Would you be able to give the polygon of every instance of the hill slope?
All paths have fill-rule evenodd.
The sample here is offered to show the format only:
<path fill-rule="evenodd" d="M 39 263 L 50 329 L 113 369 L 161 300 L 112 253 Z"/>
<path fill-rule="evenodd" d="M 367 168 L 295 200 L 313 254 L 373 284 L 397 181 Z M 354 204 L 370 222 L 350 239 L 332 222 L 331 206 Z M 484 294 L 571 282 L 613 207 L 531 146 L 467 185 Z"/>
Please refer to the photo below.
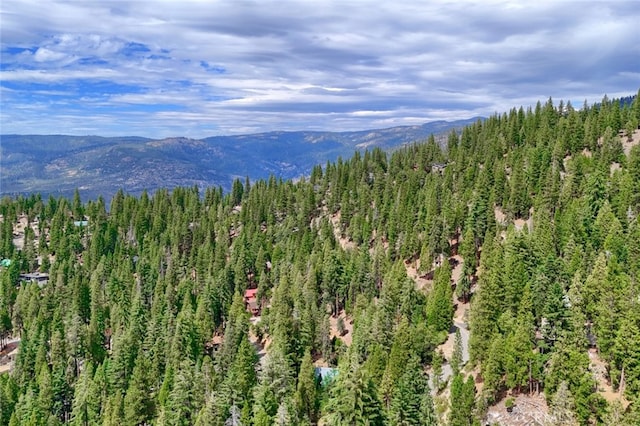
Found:
<path fill-rule="evenodd" d="M 618 109 L 616 100 L 579 110 L 555 106 L 551 100 L 534 108 L 491 117 L 450 136 L 444 150 L 432 140 L 398 149 L 389 155 L 378 149 L 314 169 L 308 179 L 297 181 L 257 180 L 247 187 L 240 180 L 227 195 L 215 189 L 178 188 L 138 197 L 117 193 L 107 213 L 105 203 L 2 197 L 0 203 L 0 340 L 0 424 L 25 424 L 45 417 L 48 423 L 148 424 L 259 425 L 286 424 L 386 424 L 621 425 L 640 425 L 640 158 L 640 100 Z M 184 147 L 187 142 L 175 140 L 146 143 Z"/>
<path fill-rule="evenodd" d="M 451 122 L 439 121 L 419 126 L 406 126 L 355 132 L 270 132 L 261 134 L 211 137 L 200 140 L 173 138 L 155 140 L 138 137 L 115 137 L 47 135 L 2 135 L 0 141 L 2 168 L 0 179 L 0 194 L 11 194 L 38 192 L 57 195 L 69 195 L 78 187 L 86 198 L 95 198 L 99 193 L 108 198 L 120 188 L 134 194 L 163 187 L 190 186 L 220 186 L 228 190 L 234 178 L 248 176 L 253 180 L 267 177 L 272 174 L 286 179 L 308 174 L 314 165 L 336 160 L 339 156 L 348 157 L 356 150 L 378 147 L 388 151 L 407 143 L 426 139 L 430 134 L 443 134 L 454 128 L 458 129 L 476 119 Z"/>

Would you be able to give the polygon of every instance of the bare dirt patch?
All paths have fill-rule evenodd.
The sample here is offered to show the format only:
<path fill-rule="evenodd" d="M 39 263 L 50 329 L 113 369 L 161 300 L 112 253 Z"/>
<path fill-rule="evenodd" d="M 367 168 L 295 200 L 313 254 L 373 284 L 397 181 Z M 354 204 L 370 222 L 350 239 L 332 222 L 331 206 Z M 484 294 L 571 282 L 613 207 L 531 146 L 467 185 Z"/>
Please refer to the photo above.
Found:
<path fill-rule="evenodd" d="M 20 342 L 20 338 L 12 338 L 7 341 L 5 345 L 1 348 L 0 353 L 0 373 L 9 372 L 13 370 L 15 362 L 19 349 Z"/>
<path fill-rule="evenodd" d="M 414 262 L 410 262 L 408 265 L 405 261 L 405 265 L 406 271 L 408 276 L 415 281 L 417 289 L 424 292 L 428 292 L 431 288 L 433 283 L 433 280 L 426 278 L 430 275 L 426 274 L 420 274 L 420 261 L 419 259 Z"/>
<path fill-rule="evenodd" d="M 336 239 L 339 243 L 343 250 L 351 250 L 356 248 L 356 244 L 349 239 L 343 236 L 341 229 L 341 213 L 339 210 L 338 212 L 330 216 L 330 220 L 333 226 L 334 234 Z"/>
<path fill-rule="evenodd" d="M 520 231 L 523 229 L 526 222 L 524 219 L 518 219 L 514 220 L 514 225 L 517 230 Z"/>
<path fill-rule="evenodd" d="M 621 170 L 621 166 L 620 163 L 615 162 L 610 165 L 610 175 L 613 176 L 613 175 L 616 171 Z"/>
<path fill-rule="evenodd" d="M 532 232 L 533 228 L 533 213 L 532 208 L 529 213 L 529 217 L 526 219 L 521 218 L 517 219 L 514 220 L 514 224 L 515 228 L 519 231 L 522 231 L 526 224 L 528 232 Z"/>
<path fill-rule="evenodd" d="M 607 365 L 605 361 L 601 359 L 597 350 L 592 348 L 588 352 L 590 363 L 589 367 L 594 377 L 598 384 L 598 392 L 607 402 L 611 403 L 619 400 L 625 409 L 629 405 L 629 401 L 626 400 L 620 391 L 614 391 L 607 377 Z"/>
<path fill-rule="evenodd" d="M 249 327 L 249 341 L 254 347 L 257 353 L 261 363 L 262 363 L 267 352 L 268 347 L 271 343 L 271 338 L 268 336 L 264 336 L 261 340 L 255 333 L 253 327 Z M 255 327 L 261 319 L 260 315 L 255 317 L 251 317 L 250 320 L 251 324 Z"/>
<path fill-rule="evenodd" d="M 455 255 L 449 258 L 450 262 L 452 260 L 455 265 L 452 270 L 451 279 L 453 284 L 458 284 L 462 276 L 464 262 L 463 258 L 459 255 Z"/>
<path fill-rule="evenodd" d="M 512 412 L 508 412 L 505 406 L 505 398 L 497 404 L 489 408 L 484 423 L 489 424 L 498 424 L 502 426 L 541 426 L 545 424 L 548 417 L 548 407 L 545 399 L 542 394 L 527 395 L 521 394 L 514 398 L 514 404 Z"/>
<path fill-rule="evenodd" d="M 340 339 L 345 345 L 350 346 L 352 342 L 353 330 L 353 323 L 352 319 L 347 316 L 344 311 L 340 311 L 338 317 L 330 316 L 330 337 Z M 342 334 L 339 332 L 338 323 L 341 318 L 344 325 L 344 331 Z"/>
<path fill-rule="evenodd" d="M 494 213 L 495 219 L 498 224 L 505 225 L 507 224 L 506 218 L 506 214 L 499 208 L 501 207 L 495 207 L 494 209 Z"/>
<path fill-rule="evenodd" d="M 530 209 L 528 218 L 520 218 L 513 220 L 513 224 L 518 231 L 522 231 L 526 225 L 530 233 L 533 228 L 533 211 Z M 494 207 L 494 216 L 496 221 L 499 225 L 506 226 L 509 224 L 507 217 L 500 207 Z"/>
<path fill-rule="evenodd" d="M 622 137 L 622 142 L 623 148 L 625 155 L 629 156 L 631 149 L 635 146 L 640 145 L 640 129 L 638 129 L 633 132 L 632 138 L 630 141 L 626 135 Z"/>

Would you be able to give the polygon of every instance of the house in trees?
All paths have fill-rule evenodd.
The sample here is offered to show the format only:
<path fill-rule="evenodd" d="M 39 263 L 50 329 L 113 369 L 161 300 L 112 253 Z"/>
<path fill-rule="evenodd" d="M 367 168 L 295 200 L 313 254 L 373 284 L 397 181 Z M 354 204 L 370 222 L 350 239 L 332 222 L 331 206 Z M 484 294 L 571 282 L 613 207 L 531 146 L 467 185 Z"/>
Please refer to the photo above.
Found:
<path fill-rule="evenodd" d="M 49 278 L 49 274 L 40 272 L 31 272 L 33 273 L 20 274 L 19 278 L 22 281 L 37 283 L 41 287 L 48 283 Z"/>
<path fill-rule="evenodd" d="M 245 291 L 244 300 L 246 309 L 253 315 L 256 316 L 260 314 L 260 305 L 257 296 L 258 289 L 248 289 Z"/>

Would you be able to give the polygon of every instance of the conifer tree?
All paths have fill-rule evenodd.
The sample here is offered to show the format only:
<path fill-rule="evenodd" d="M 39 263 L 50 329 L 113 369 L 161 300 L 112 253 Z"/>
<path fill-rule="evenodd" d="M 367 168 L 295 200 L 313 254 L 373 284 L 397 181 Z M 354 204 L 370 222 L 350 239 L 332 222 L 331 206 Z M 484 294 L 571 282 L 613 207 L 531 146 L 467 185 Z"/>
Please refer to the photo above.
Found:
<path fill-rule="evenodd" d="M 298 375 L 297 388 L 295 397 L 297 410 L 300 417 L 300 421 L 305 421 L 313 423 L 317 420 L 317 415 L 318 403 L 316 391 L 315 371 L 313 365 L 310 351 L 307 349 L 302 359 L 300 370 Z"/>
<path fill-rule="evenodd" d="M 139 352 L 136 361 L 124 400 L 124 407 L 125 423 L 131 425 L 137 425 L 149 423 L 153 418 L 155 414 L 154 397 L 152 389 L 152 379 L 149 375 L 151 368 L 150 362 L 146 354 Z"/>
<path fill-rule="evenodd" d="M 353 356 L 349 361 L 344 362 L 339 371 L 337 381 L 331 390 L 326 409 L 326 413 L 323 419 L 324 424 L 331 426 L 338 426 L 346 424 L 357 425 L 381 425 L 385 424 L 384 414 L 373 383 L 365 370 L 358 365 Z"/>
<path fill-rule="evenodd" d="M 424 426 L 436 424 L 434 411 L 427 379 L 417 357 L 412 357 L 406 365 L 405 371 L 395 386 L 388 417 L 389 424 L 399 425 L 417 425 Z"/>
<path fill-rule="evenodd" d="M 459 328 L 456 328 L 455 336 L 454 341 L 454 347 L 450 363 L 452 369 L 452 373 L 454 376 L 460 373 L 464 361 L 463 359 L 463 355 L 462 340 Z"/>
<path fill-rule="evenodd" d="M 469 377 L 465 382 L 461 374 L 456 374 L 451 384 L 450 409 L 449 420 L 448 424 L 451 426 L 471 426 L 473 423 L 472 411 L 474 406 L 475 388 L 472 377 Z"/>
<path fill-rule="evenodd" d="M 429 325 L 433 327 L 436 333 L 442 333 L 446 334 L 450 328 L 454 312 L 453 308 L 451 278 L 451 270 L 449 264 L 445 260 L 444 264 L 437 269 L 434 280 L 433 289 L 429 296 L 429 300 L 427 308 L 427 320 Z"/>

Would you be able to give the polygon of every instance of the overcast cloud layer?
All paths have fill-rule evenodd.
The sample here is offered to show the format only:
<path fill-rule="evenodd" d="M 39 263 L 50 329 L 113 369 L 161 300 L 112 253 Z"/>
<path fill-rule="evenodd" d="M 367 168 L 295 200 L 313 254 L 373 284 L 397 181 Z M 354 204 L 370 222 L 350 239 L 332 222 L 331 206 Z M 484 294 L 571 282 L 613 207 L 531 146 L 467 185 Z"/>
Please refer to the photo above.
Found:
<path fill-rule="evenodd" d="M 640 86 L 640 8 L 636 1 L 610 2 L 543 1 L 456 3 L 425 2 L 416 0 L 323 2 L 255 1 L 82 1 L 2 0 L 1 7 L 1 133 L 39 133 L 202 137 L 214 135 L 283 130 L 354 130 L 420 123 L 438 119 L 457 119 L 490 114 L 553 97 L 578 104 L 600 100 L 605 93 L 612 97 L 635 94 Z"/>

